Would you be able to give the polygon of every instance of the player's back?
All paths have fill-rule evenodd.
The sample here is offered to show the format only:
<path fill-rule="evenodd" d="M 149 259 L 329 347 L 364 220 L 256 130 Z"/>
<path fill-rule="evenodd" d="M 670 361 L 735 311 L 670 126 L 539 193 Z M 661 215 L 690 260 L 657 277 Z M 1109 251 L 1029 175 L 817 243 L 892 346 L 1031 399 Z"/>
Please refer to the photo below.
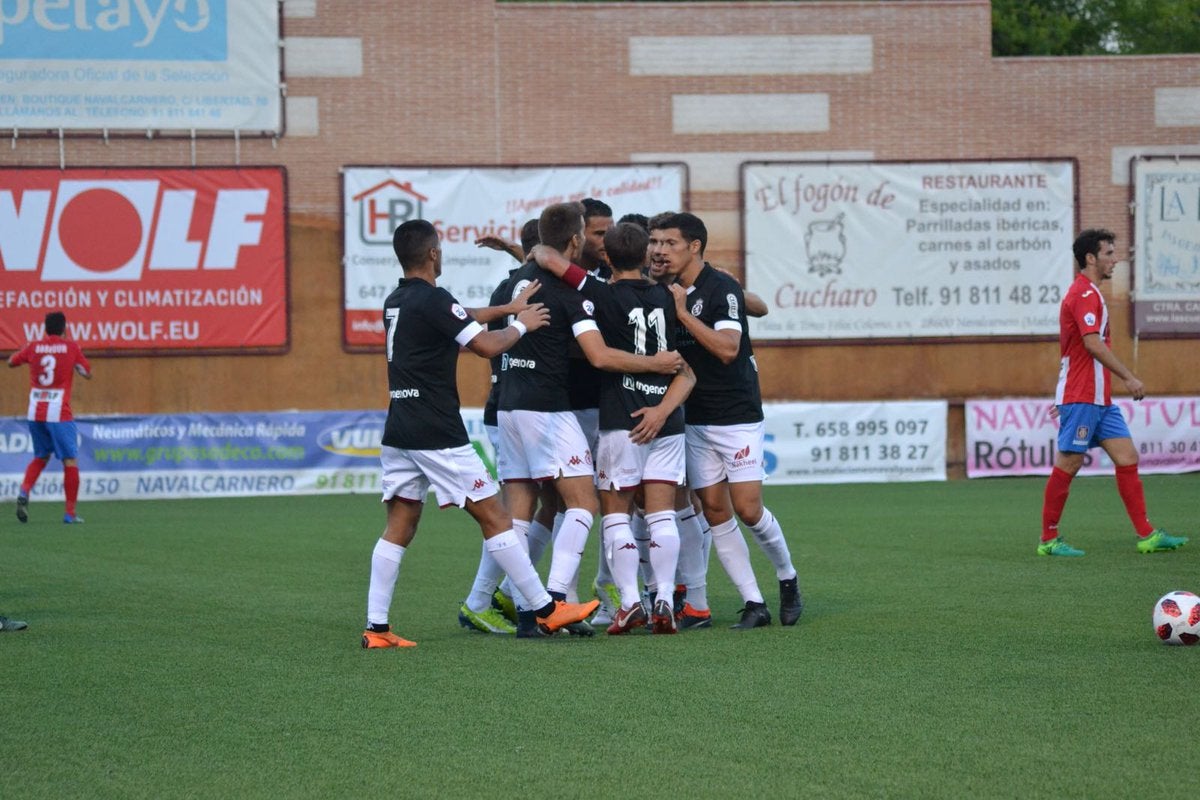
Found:
<path fill-rule="evenodd" d="M 71 421 L 73 417 L 70 402 L 74 376 L 78 368 L 85 373 L 90 372 L 90 366 L 78 343 L 55 335 L 48 335 L 40 339 L 30 342 L 12 358 L 13 365 L 28 364 L 30 368 L 30 396 L 29 419 L 52 422 L 61 421 Z"/>
<path fill-rule="evenodd" d="M 543 286 L 530 298 L 530 303 L 543 303 L 550 313 L 549 325 L 524 335 L 501 359 L 501 368 L 499 410 L 566 411 L 570 409 L 568 370 L 568 350 L 574 336 L 573 326 L 591 321 L 590 307 L 585 307 L 583 298 L 551 274 L 529 261 L 510 277 L 509 296 L 514 297 L 526 288 L 532 280 L 539 280 Z"/>

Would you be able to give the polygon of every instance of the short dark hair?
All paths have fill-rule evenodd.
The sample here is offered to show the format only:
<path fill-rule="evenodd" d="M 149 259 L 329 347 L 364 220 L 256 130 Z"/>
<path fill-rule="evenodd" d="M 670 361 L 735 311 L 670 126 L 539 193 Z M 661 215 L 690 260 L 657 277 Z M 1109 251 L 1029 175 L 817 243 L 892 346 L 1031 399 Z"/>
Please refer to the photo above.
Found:
<path fill-rule="evenodd" d="M 393 249 L 402 267 L 407 270 L 418 266 L 423 263 L 429 250 L 437 247 L 439 243 L 438 233 L 432 224 L 425 220 L 418 219 L 406 221 L 396 228 L 393 235 Z"/>
<path fill-rule="evenodd" d="M 567 202 L 550 205 L 543 210 L 539 219 L 539 235 L 541 243 L 561 252 L 566 250 L 573 236 L 583 234 L 583 206 L 577 202 Z"/>
<path fill-rule="evenodd" d="M 46 334 L 51 335 L 60 336 L 66 331 L 66 318 L 64 313 L 60 311 L 54 311 L 46 314 L 44 322 Z"/>
<path fill-rule="evenodd" d="M 536 218 L 532 218 L 523 225 L 520 232 L 520 239 L 521 247 L 527 256 L 530 250 L 540 243 L 539 226 L 539 220 Z"/>
<path fill-rule="evenodd" d="M 1108 230 L 1102 229 L 1087 229 L 1081 232 L 1073 244 L 1073 253 L 1078 268 L 1083 269 L 1086 265 L 1086 257 L 1089 253 L 1094 256 L 1098 255 L 1101 243 L 1114 243 L 1116 239 L 1115 234 Z"/>
<path fill-rule="evenodd" d="M 627 213 L 618 220 L 618 224 L 623 223 L 629 223 L 637 225 L 644 230 L 649 230 L 649 220 L 647 216 L 639 213 Z"/>
<path fill-rule="evenodd" d="M 605 233 L 604 242 L 605 249 L 613 269 L 624 271 L 639 269 L 644 265 L 649 241 L 648 232 L 636 224 L 626 222 L 615 225 Z"/>
<path fill-rule="evenodd" d="M 687 242 L 699 240 L 700 244 L 700 255 L 704 254 L 707 242 L 707 229 L 700 218 L 688 212 L 678 212 L 674 213 L 656 215 L 651 221 L 650 226 L 652 230 L 678 229 Z"/>
<path fill-rule="evenodd" d="M 612 208 L 602 201 L 594 198 L 589 197 L 580 201 L 583 207 L 583 217 L 585 222 L 594 217 L 604 217 L 611 218 L 613 214 Z"/>

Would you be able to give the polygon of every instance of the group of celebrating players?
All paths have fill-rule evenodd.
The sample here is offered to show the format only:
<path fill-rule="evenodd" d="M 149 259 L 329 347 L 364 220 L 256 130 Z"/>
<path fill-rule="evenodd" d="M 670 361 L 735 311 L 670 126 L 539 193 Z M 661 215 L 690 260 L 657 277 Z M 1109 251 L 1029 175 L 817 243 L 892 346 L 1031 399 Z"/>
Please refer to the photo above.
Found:
<path fill-rule="evenodd" d="M 747 297 L 735 279 L 703 261 L 708 231 L 691 213 L 664 213 L 647 220 L 633 214 L 614 224 L 611 208 L 597 200 L 551 205 L 524 227 L 522 246 L 484 239 L 479 244 L 508 250 L 522 263 L 497 288 L 487 309 L 465 309 L 435 283 L 442 270 L 438 233 L 428 221 L 414 220 L 399 225 L 392 241 L 405 275 L 384 305 L 390 397 L 382 450 L 387 526 L 373 553 L 364 648 L 413 646 L 389 630 L 389 608 L 403 553 L 413 538 L 427 492 L 432 488 L 440 505 L 461 505 L 479 522 L 485 539 L 478 572 L 458 618 L 464 626 L 491 633 L 542 636 L 564 630 L 590 636 L 599 625 L 615 636 L 646 628 L 660 635 L 712 625 L 705 583 L 711 547 L 745 603 L 734 629 L 753 629 L 772 622 L 737 520 L 745 524 L 774 567 L 779 583 L 779 622 L 794 626 L 804 609 L 796 572 L 780 525 L 762 502 L 764 424 L 757 372 L 746 323 Z M 460 346 L 493 360 L 493 388 L 483 420 L 493 438 L 505 501 L 468 440 L 459 412 L 455 362 Z M 598 599 L 575 603 L 582 555 L 597 512 L 601 514 L 601 550 L 595 586 Z M 549 544 L 552 556 L 544 585 L 532 567 Z"/>

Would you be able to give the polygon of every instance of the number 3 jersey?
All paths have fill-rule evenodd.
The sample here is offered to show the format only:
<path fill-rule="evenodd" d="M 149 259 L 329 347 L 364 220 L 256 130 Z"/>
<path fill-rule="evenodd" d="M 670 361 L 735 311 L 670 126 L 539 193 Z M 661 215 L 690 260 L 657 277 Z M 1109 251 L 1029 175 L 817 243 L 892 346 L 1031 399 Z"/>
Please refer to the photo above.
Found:
<path fill-rule="evenodd" d="M 608 347 L 629 353 L 648 356 L 675 349 L 676 323 L 673 297 L 665 287 L 641 279 L 623 280 L 608 284 L 589 276 L 579 290 L 595 307 L 596 319 Z M 600 430 L 632 430 L 640 421 L 640 417 L 631 417 L 632 411 L 661 404 L 673 376 L 653 373 L 625 373 L 601 372 L 599 426 Z M 671 414 L 658 435 L 666 436 L 684 433 L 683 411 L 681 407 Z"/>
<path fill-rule="evenodd" d="M 459 410 L 456 368 L 459 350 L 485 329 L 445 290 L 420 279 L 402 279 L 383 305 L 390 399 L 382 443 L 392 447 L 411 450 L 437 450 L 467 445 L 469 441 Z"/>
<path fill-rule="evenodd" d="M 55 335 L 48 335 L 42 339 L 31 342 L 9 359 L 11 366 L 30 364 L 30 392 L 27 418 L 32 421 L 49 422 L 64 422 L 74 420 L 70 404 L 73 378 L 77 367 L 85 374 L 90 374 L 90 365 L 78 344 Z"/>
<path fill-rule="evenodd" d="M 682 324 L 678 325 L 679 351 L 695 373 L 696 385 L 685 404 L 687 425 L 732 425 L 758 422 L 764 419 L 756 364 L 744 315 L 744 295 L 738 282 L 706 263 L 687 293 L 686 306 L 691 314 L 707 326 L 716 330 L 737 330 L 740 335 L 739 351 L 731 364 L 724 364 L 695 340 Z"/>

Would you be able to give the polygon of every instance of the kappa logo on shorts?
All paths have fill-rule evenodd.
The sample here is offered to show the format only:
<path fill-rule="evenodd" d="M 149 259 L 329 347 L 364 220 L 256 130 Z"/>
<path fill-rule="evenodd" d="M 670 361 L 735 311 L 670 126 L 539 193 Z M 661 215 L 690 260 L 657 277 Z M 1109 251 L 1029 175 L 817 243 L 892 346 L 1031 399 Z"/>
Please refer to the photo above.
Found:
<path fill-rule="evenodd" d="M 572 466 L 578 466 L 584 462 L 576 455 L 574 455 L 569 458 L 568 464 Z"/>
<path fill-rule="evenodd" d="M 598 471 L 598 478 L 603 481 L 607 479 L 607 476 L 604 470 L 603 471 L 602 469 Z"/>
<path fill-rule="evenodd" d="M 473 487 L 473 490 L 477 491 L 484 488 L 489 485 L 490 481 L 480 478 L 475 480 Z"/>
<path fill-rule="evenodd" d="M 637 546 L 634 542 L 629 542 L 616 549 L 621 550 L 637 550 Z"/>

